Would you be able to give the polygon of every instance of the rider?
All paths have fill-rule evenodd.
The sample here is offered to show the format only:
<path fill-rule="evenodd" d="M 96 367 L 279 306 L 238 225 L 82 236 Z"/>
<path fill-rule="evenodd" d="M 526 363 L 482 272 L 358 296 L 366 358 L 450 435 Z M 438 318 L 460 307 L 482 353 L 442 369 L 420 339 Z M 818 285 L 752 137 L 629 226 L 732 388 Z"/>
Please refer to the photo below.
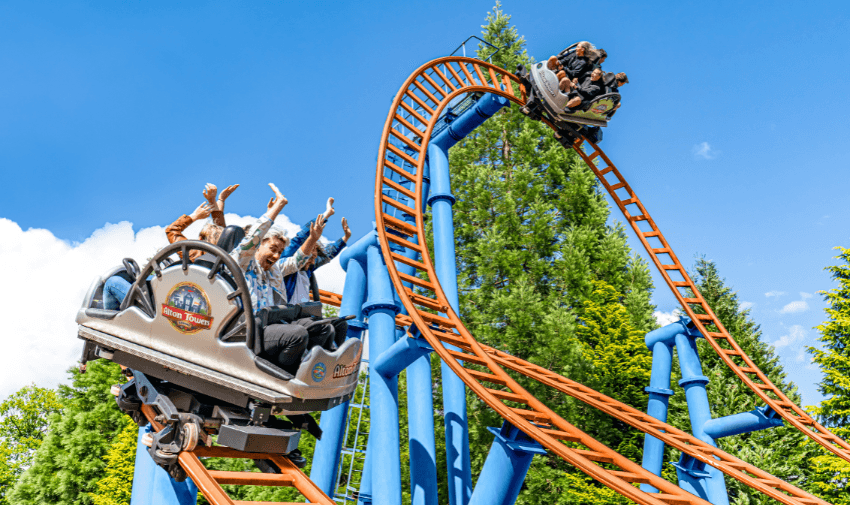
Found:
<path fill-rule="evenodd" d="M 291 257 L 281 257 L 290 241 L 281 230 L 272 227 L 273 221 L 288 201 L 273 183 L 269 185 L 275 194 L 265 214 L 259 218 L 251 228 L 251 233 L 230 253 L 242 269 L 249 287 L 254 313 L 266 307 L 275 307 L 274 291 L 285 299 L 286 291 L 283 281 L 284 277 L 297 272 L 307 264 L 322 233 L 325 223 L 321 213 L 310 226 L 310 232 L 303 244 Z M 287 368 L 297 364 L 309 343 L 321 345 L 335 336 L 333 325 L 313 321 L 308 318 L 295 321 L 291 324 L 270 324 L 263 329 L 263 353 L 276 360 L 281 367 Z"/>
<path fill-rule="evenodd" d="M 595 98 L 605 93 L 606 89 L 603 79 L 603 73 L 601 69 L 597 68 L 591 74 L 577 89 L 570 93 L 570 99 L 566 105 L 567 112 L 572 112 L 584 102 L 590 102 Z"/>
<path fill-rule="evenodd" d="M 579 80 L 583 79 L 586 74 L 593 68 L 593 61 L 598 57 L 592 44 L 586 40 L 578 43 L 575 50 L 563 55 L 551 56 L 547 63 L 547 67 L 551 70 L 557 72 L 556 76 L 559 80 L 559 86 L 561 90 L 566 93 L 576 88 Z"/>

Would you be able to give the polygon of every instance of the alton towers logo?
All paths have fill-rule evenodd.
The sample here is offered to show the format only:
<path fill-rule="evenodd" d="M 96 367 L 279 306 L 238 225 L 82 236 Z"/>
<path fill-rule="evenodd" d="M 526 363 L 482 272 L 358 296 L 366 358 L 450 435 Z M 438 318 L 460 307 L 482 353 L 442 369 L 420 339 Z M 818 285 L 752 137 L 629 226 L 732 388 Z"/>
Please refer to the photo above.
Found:
<path fill-rule="evenodd" d="M 211 329 L 213 318 L 210 312 L 210 303 L 204 291 L 198 286 L 190 282 L 178 283 L 172 288 L 161 307 L 161 314 L 168 319 L 172 327 L 183 334 L 194 334 L 202 330 Z"/>

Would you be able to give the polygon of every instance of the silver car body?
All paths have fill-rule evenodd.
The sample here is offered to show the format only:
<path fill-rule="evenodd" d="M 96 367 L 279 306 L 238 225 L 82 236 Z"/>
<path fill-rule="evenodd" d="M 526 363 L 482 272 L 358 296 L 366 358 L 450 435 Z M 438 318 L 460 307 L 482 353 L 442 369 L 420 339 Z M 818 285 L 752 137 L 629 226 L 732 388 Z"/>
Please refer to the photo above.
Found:
<path fill-rule="evenodd" d="M 307 352 L 294 378 L 288 381 L 279 379 L 260 370 L 254 362 L 254 354 L 244 341 L 226 342 L 219 338 L 224 329 L 240 313 L 239 298 L 227 299 L 236 290 L 218 274 L 209 280 L 207 268 L 190 263 L 185 270 L 178 264 L 162 269 L 160 277 L 154 276 L 149 280 L 155 311 L 153 319 L 135 305 L 114 313 L 97 308 L 96 298 L 108 276 L 94 281 L 76 318 L 79 328 L 79 337 L 96 344 L 106 352 L 119 351 L 159 365 L 169 370 L 224 386 L 287 411 L 286 405 L 297 399 L 305 400 L 341 398 L 351 394 L 356 387 L 361 356 L 361 342 L 357 339 L 349 339 L 333 353 L 316 346 Z M 110 275 L 123 269 L 111 270 Z"/>
<path fill-rule="evenodd" d="M 555 73 L 547 67 L 546 62 L 533 64 L 528 75 L 537 91 L 547 112 L 556 120 L 589 125 L 602 126 L 607 126 L 608 115 L 615 105 L 610 95 L 604 95 L 595 100 L 587 111 L 578 111 L 567 114 L 564 109 L 569 99 L 568 95 L 559 90 L 559 81 Z"/>

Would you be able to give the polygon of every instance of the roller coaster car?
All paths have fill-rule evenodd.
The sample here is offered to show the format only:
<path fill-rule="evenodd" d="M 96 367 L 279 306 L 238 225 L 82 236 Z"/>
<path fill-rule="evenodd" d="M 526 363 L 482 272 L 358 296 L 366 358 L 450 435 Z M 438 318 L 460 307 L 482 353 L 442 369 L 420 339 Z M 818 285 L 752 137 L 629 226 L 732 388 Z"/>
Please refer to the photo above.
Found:
<path fill-rule="evenodd" d="M 149 450 L 155 461 L 178 478 L 184 477 L 176 461 L 179 450 L 188 450 L 209 433 L 218 433 L 218 443 L 249 452 L 288 454 L 297 447 L 301 429 L 306 429 L 320 438 L 321 432 L 309 412 L 327 410 L 348 400 L 356 389 L 361 355 L 361 340 L 350 338 L 332 353 L 318 346 L 308 350 L 296 370 L 286 371 L 260 357 L 262 343 L 260 318 L 253 317 L 249 287 L 236 262 L 222 248 L 200 241 L 180 241 L 159 251 L 142 270 L 131 258 L 92 283 L 76 319 L 79 338 L 84 340 L 81 370 L 89 360 L 104 358 L 124 366 L 132 380 L 113 389 L 120 407 L 140 425 L 147 424 L 142 404 L 152 407 L 165 428 L 155 435 Z M 133 283 L 119 310 L 105 310 L 101 301 L 105 281 L 116 274 Z M 312 302 L 283 308 L 294 312 L 294 317 L 321 317 L 321 303 Z M 187 259 L 190 250 L 202 250 L 205 254 L 193 263 Z M 277 420 L 276 415 L 287 416 L 289 421 Z M 229 226 L 222 235 L 223 240 L 231 230 Z"/>
<path fill-rule="evenodd" d="M 567 146 L 580 135 L 586 137 L 595 142 L 601 141 L 602 133 L 599 128 L 606 126 L 621 96 L 617 93 L 603 94 L 587 104 L 583 103 L 580 108 L 572 112 L 565 111 L 566 104 L 569 100 L 568 95 L 560 91 L 558 78 L 554 72 L 548 68 L 546 62 L 540 62 L 527 69 L 522 65 L 518 65 L 516 75 L 528 91 L 526 105 L 520 110 L 532 119 L 539 120 L 545 117 L 558 127 L 558 136 L 565 138 Z M 574 49 L 575 45 L 562 52 L 560 56 L 567 54 Z"/>

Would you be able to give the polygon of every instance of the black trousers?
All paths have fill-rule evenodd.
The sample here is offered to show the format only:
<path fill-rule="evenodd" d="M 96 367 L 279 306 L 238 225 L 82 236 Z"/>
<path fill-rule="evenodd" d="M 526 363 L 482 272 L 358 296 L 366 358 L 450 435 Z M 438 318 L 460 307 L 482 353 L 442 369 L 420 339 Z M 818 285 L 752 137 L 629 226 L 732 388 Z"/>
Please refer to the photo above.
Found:
<path fill-rule="evenodd" d="M 283 368 L 289 370 L 293 365 L 296 369 L 304 352 L 315 346 L 320 346 L 328 350 L 333 350 L 332 342 L 337 347 L 343 343 L 347 334 L 347 320 L 337 320 L 331 323 L 318 321 L 308 318 L 303 318 L 294 321 L 290 324 L 284 323 L 267 325 L 263 332 L 263 346 L 266 357 L 275 360 Z"/>

